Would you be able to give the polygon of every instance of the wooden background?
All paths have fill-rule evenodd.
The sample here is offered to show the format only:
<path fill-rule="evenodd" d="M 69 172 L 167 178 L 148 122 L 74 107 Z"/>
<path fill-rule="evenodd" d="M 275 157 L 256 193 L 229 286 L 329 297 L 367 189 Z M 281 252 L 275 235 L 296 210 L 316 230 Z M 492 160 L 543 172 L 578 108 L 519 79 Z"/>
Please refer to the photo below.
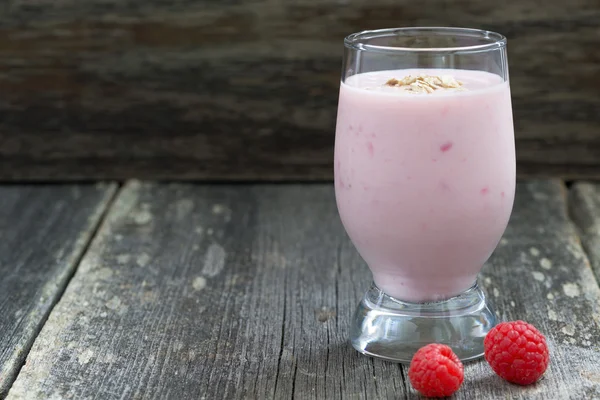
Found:
<path fill-rule="evenodd" d="M 439 25 L 480 27 L 502 32 L 508 37 L 520 177 L 551 175 L 566 178 L 600 178 L 600 2 L 596 0 L 519 0 L 497 4 L 476 0 L 8 0 L 0 5 L 0 180 L 66 180 L 148 178 L 255 180 L 331 180 L 335 117 L 343 36 L 363 29 L 416 25 Z"/>

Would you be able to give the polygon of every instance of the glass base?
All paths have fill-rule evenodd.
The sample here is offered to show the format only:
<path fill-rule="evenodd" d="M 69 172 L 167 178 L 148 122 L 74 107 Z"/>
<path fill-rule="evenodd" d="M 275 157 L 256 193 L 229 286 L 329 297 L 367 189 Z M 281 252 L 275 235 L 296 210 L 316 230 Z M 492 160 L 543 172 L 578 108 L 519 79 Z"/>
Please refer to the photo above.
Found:
<path fill-rule="evenodd" d="M 415 352 L 420 348 L 431 343 L 437 343 L 449 345 L 462 361 L 468 361 L 482 357 L 484 352 L 483 341 L 486 335 L 498 322 L 495 313 L 487 301 L 484 293 L 476 284 L 458 296 L 438 302 L 422 303 L 408 303 L 390 297 L 373 284 L 359 304 L 354 316 L 350 334 L 351 345 L 357 350 L 366 355 L 400 363 L 409 364 Z"/>

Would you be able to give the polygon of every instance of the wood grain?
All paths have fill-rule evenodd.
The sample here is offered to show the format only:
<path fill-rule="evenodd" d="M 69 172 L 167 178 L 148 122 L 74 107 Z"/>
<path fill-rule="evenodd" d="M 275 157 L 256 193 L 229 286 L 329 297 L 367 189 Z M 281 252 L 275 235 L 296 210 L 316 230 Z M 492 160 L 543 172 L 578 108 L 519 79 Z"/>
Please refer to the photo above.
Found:
<path fill-rule="evenodd" d="M 597 50 L 600 45 L 600 6 L 597 0 L 549 1 L 526 0 L 493 5 L 475 0 L 432 0 L 425 6 L 410 0 L 307 1 L 261 0 L 232 1 L 182 0 L 175 2 L 160 0 L 51 0 L 11 0 L 0 14 L 0 180 L 131 178 L 235 180 L 320 180 L 332 178 L 332 153 L 343 36 L 364 29 L 398 26 L 447 25 L 492 29 L 508 36 L 520 177 L 550 175 L 571 178 L 600 178 L 600 114 L 600 60 Z"/>
<path fill-rule="evenodd" d="M 50 398 L 155 399 L 163 398 L 250 399 L 378 399 L 419 398 L 406 382 L 406 368 L 358 355 L 347 343 L 350 321 L 357 302 L 370 283 L 370 274 L 346 236 L 337 215 L 333 192 L 329 185 L 220 185 L 142 184 L 133 181 L 122 190 L 99 233 L 36 342 L 8 398 L 33 400 Z M 465 382 L 456 399 L 576 399 L 600 397 L 600 291 L 566 213 L 565 190 L 561 183 L 544 181 L 519 185 L 515 211 L 504 239 L 487 267 L 481 282 L 495 301 L 502 319 L 524 318 L 539 327 L 548 336 L 553 360 L 545 378 L 536 385 L 524 388 L 508 384 L 496 377 L 484 362 L 468 363 Z"/>
<path fill-rule="evenodd" d="M 112 196 L 116 189 L 116 185 L 100 184 L 94 185 L 28 186 L 0 186 L 0 378 L 0 398 L 4 398 L 22 365 L 29 350 L 52 308 L 62 293 Z"/>
<path fill-rule="evenodd" d="M 579 182 L 574 184 L 570 192 L 570 212 L 574 221 L 578 226 L 582 244 L 588 255 L 597 278 L 600 279 L 600 187 L 598 184 L 586 182 Z"/>

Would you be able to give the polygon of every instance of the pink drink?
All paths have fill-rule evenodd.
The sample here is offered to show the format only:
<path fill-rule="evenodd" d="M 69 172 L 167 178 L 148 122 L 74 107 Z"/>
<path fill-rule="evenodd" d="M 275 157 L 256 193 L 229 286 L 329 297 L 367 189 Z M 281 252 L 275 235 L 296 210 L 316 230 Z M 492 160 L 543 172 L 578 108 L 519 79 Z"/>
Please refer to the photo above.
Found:
<path fill-rule="evenodd" d="M 513 206 L 515 181 L 515 150 L 509 84 L 496 75 L 480 71 L 427 69 L 371 72 L 348 77 L 340 90 L 335 149 L 335 186 L 338 209 L 347 232 L 371 270 L 376 285 L 388 295 L 405 301 L 420 302 L 443 299 L 458 295 L 474 284 L 478 273 L 498 243 L 506 227 Z M 434 93 L 412 94 L 384 85 L 388 79 L 420 74 L 452 76 L 463 83 L 466 91 L 439 90 Z"/>

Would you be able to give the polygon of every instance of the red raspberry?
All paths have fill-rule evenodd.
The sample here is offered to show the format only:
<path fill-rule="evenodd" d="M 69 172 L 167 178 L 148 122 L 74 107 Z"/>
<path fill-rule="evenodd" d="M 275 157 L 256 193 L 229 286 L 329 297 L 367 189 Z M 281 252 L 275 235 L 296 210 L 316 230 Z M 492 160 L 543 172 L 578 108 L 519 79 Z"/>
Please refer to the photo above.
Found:
<path fill-rule="evenodd" d="M 510 382 L 522 385 L 532 384 L 540 378 L 546 370 L 549 362 L 549 354 L 545 337 L 532 325 L 520 320 L 518 321 L 500 323 L 487 334 L 484 341 L 485 357 L 496 374 Z"/>
<path fill-rule="evenodd" d="M 459 389 L 464 379 L 464 371 L 462 363 L 449 346 L 438 344 L 429 344 L 419 349 L 413 357 L 409 368 L 408 375 L 412 385 L 417 390 L 422 394 L 429 397 L 445 397 L 450 396 Z"/>

